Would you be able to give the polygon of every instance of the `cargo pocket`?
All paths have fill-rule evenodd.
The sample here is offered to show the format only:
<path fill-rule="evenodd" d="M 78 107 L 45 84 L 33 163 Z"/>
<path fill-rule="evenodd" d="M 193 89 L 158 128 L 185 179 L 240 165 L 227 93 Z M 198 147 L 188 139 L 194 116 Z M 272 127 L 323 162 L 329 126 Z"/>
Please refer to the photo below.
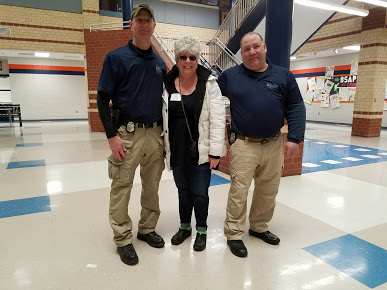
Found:
<path fill-rule="evenodd" d="M 123 161 L 120 161 L 115 158 L 113 154 L 112 155 L 108 157 L 108 175 L 110 179 L 118 179 L 120 176 L 120 165 L 122 165 Z"/>
<path fill-rule="evenodd" d="M 108 177 L 113 180 L 115 179 L 119 179 L 120 178 L 120 174 L 121 168 L 125 159 L 122 158 L 122 162 L 115 158 L 115 157 L 112 153 L 108 158 Z M 126 140 L 122 140 L 126 148 L 126 153 L 125 151 L 126 159 L 129 159 L 129 156 L 132 148 L 133 142 L 131 141 Z"/>

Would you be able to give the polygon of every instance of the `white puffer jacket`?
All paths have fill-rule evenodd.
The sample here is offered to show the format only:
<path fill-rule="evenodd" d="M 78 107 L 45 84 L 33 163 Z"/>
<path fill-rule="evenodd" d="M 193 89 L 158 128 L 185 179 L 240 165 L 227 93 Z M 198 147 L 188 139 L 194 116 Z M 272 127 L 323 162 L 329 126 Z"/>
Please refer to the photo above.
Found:
<path fill-rule="evenodd" d="M 216 77 L 210 75 L 206 83 L 206 88 L 202 110 L 200 115 L 198 128 L 199 132 L 198 144 L 199 158 L 198 163 L 199 165 L 204 163 L 209 162 L 209 155 L 222 157 L 226 155 L 227 149 L 225 142 L 225 106 L 220 89 L 216 81 Z M 166 164 L 168 169 L 171 170 L 170 161 L 170 156 L 171 154 L 170 149 L 168 123 L 168 103 L 169 95 L 164 84 L 163 99 L 163 106 L 162 110 L 163 120 L 163 130 L 166 155 Z"/>

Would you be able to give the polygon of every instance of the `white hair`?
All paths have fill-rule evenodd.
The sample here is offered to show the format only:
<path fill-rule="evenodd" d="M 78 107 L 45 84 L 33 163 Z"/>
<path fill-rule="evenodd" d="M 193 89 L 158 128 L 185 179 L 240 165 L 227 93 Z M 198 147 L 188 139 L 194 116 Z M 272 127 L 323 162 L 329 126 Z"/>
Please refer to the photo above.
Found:
<path fill-rule="evenodd" d="M 174 49 L 175 59 L 177 60 L 182 52 L 194 53 L 198 60 L 199 58 L 201 46 L 199 40 L 191 36 L 186 35 L 181 37 L 175 41 L 174 45 Z"/>

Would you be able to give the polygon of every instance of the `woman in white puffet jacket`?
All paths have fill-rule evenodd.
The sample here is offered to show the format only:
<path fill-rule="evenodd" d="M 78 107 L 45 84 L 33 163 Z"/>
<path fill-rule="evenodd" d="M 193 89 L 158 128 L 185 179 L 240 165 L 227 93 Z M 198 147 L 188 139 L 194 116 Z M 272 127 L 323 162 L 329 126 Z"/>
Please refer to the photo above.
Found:
<path fill-rule="evenodd" d="M 178 189 L 180 224 L 179 230 L 171 239 L 172 245 L 179 245 L 192 234 L 191 224 L 192 210 L 195 214 L 197 235 L 193 247 L 195 251 L 205 250 L 206 244 L 208 207 L 209 203 L 208 190 L 211 178 L 211 169 L 217 167 L 220 158 L 226 154 L 225 135 L 225 107 L 222 95 L 216 80 L 209 70 L 198 64 L 200 49 L 200 42 L 196 39 L 189 36 L 185 36 L 178 39 L 175 43 L 175 52 L 176 64 L 164 78 L 163 106 L 162 110 L 163 118 L 164 139 L 166 155 L 166 163 L 168 170 L 172 169 L 175 182 Z"/>

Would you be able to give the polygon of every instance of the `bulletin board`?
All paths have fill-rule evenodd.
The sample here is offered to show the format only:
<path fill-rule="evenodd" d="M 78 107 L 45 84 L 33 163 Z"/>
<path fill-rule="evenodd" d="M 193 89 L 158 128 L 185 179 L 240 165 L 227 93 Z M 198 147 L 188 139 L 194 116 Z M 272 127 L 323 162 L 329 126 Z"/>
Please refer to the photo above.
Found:
<path fill-rule="evenodd" d="M 358 61 L 353 61 L 351 67 L 350 74 L 334 74 L 335 70 L 335 66 L 327 66 L 325 72 L 324 76 L 307 77 L 307 85 L 306 96 L 304 100 L 307 104 L 316 103 L 321 103 L 321 107 L 326 107 L 336 108 L 340 106 L 340 103 L 354 103 L 355 99 L 356 89 L 357 75 Z"/>

